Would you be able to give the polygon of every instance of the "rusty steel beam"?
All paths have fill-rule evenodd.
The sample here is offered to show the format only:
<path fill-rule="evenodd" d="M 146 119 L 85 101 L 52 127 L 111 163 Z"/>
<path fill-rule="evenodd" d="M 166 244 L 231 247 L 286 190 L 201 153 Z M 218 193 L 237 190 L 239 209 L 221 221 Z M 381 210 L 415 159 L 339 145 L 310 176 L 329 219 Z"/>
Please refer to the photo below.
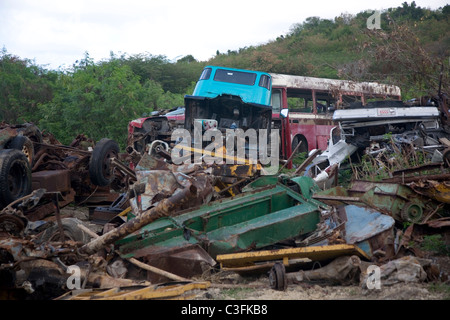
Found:
<path fill-rule="evenodd" d="M 410 176 L 404 177 L 400 176 L 393 178 L 391 178 L 383 179 L 382 182 L 398 183 L 403 184 L 417 181 L 422 180 L 435 180 L 439 181 L 446 180 L 450 180 L 450 173 L 445 173 L 447 174 L 424 175 L 418 176 Z"/>
<path fill-rule="evenodd" d="M 138 230 L 144 226 L 162 217 L 168 216 L 173 209 L 191 200 L 197 193 L 197 188 L 191 184 L 182 189 L 178 192 L 176 192 L 169 198 L 164 199 L 159 202 L 158 205 L 144 212 L 140 215 L 135 217 L 119 227 L 108 232 L 86 244 L 80 248 L 80 253 L 90 254 L 94 254 L 106 246 L 115 242 Z"/>
<path fill-rule="evenodd" d="M 443 163 L 430 163 L 426 164 L 414 167 L 397 170 L 392 172 L 392 176 L 395 177 L 404 176 L 402 175 L 407 174 L 419 172 L 429 170 L 438 169 L 442 167 L 443 165 Z"/>

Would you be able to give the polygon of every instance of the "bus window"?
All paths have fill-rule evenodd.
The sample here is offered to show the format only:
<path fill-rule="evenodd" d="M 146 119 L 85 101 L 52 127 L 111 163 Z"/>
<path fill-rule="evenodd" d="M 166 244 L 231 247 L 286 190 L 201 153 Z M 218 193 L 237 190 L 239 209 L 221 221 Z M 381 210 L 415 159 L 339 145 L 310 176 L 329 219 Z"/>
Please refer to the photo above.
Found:
<path fill-rule="evenodd" d="M 358 105 L 362 103 L 361 96 L 349 95 L 343 95 L 342 98 L 342 103 L 343 107 L 347 107 L 353 105 L 353 106 Z"/>
<path fill-rule="evenodd" d="M 313 111 L 313 105 L 311 100 L 303 98 L 293 97 L 288 97 L 288 106 L 289 110 L 293 112 L 306 113 L 312 113 Z"/>
<path fill-rule="evenodd" d="M 279 113 L 281 109 L 282 101 L 281 102 L 282 96 L 281 90 L 273 90 L 271 99 L 272 111 L 274 113 Z"/>
<path fill-rule="evenodd" d="M 319 114 L 323 114 L 327 113 L 329 104 L 328 105 L 328 101 L 324 100 L 318 100 L 316 103 L 317 113 Z"/>
<path fill-rule="evenodd" d="M 312 94 L 312 90 L 296 89 L 292 89 L 287 91 L 287 97 L 288 107 L 290 111 L 302 113 L 312 113 L 313 111 Z"/>

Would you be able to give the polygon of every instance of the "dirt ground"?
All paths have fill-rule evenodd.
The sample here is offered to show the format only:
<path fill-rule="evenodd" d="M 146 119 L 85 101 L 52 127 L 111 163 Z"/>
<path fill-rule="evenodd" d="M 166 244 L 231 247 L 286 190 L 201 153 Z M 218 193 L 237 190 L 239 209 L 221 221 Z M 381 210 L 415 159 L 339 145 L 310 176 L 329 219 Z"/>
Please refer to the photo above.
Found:
<path fill-rule="evenodd" d="M 306 282 L 298 284 L 288 284 L 286 291 L 272 290 L 270 286 L 268 274 L 263 274 L 255 276 L 242 276 L 230 271 L 221 271 L 206 280 L 211 281 L 211 286 L 206 290 L 196 293 L 195 300 L 316 300 L 450 300 L 450 280 L 442 280 L 418 282 L 402 282 L 390 285 L 385 285 L 381 282 L 381 289 L 370 289 L 364 288 L 359 282 L 351 285 L 333 285 L 317 282 Z M 448 275 L 450 271 L 450 256 L 429 256 L 439 267 L 441 275 Z"/>
<path fill-rule="evenodd" d="M 233 285 L 226 285 L 212 282 L 211 287 L 204 291 L 197 293 L 195 300 L 301 300 L 446 300 L 450 299 L 450 285 L 441 283 L 401 283 L 388 286 L 381 286 L 380 290 L 374 289 L 370 290 L 364 289 L 359 285 L 339 286 L 322 285 L 309 283 L 301 284 L 290 284 L 285 291 L 278 291 L 270 288 L 268 277 L 261 277 L 257 279 L 244 279 L 237 276 Z"/>

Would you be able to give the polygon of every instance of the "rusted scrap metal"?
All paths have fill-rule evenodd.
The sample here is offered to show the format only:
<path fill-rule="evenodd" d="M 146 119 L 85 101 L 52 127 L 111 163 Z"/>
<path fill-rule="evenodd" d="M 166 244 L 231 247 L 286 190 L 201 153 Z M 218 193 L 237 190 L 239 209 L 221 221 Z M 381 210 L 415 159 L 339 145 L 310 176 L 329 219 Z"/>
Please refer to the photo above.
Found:
<path fill-rule="evenodd" d="M 193 244 L 178 247 L 150 246 L 136 250 L 132 255 L 118 251 L 118 254 L 125 259 L 135 259 L 144 263 L 152 269 L 146 267 L 147 273 L 145 278 L 153 283 L 164 282 L 170 280 L 180 281 L 176 277 L 189 278 L 194 276 L 203 274 L 205 271 L 210 270 L 215 267 L 218 263 L 200 246 Z"/>
<path fill-rule="evenodd" d="M 3 121 L 0 124 L 0 149 L 8 146 L 16 136 L 24 136 L 28 138 L 33 143 L 37 143 L 42 142 L 42 135 L 39 129 L 35 125 L 31 123 L 15 124 L 10 124 Z M 34 147 L 32 151 L 34 154 Z"/>
<path fill-rule="evenodd" d="M 143 269 L 160 275 L 176 281 L 190 281 L 187 279 L 179 276 L 161 269 L 152 266 L 144 263 L 134 258 L 129 258 L 128 261 L 137 266 Z M 83 225 L 79 223 L 78 227 L 95 239 L 101 237 Z M 120 260 L 117 260 L 113 263 L 117 264 Z M 125 270 L 123 273 L 127 272 Z"/>
<path fill-rule="evenodd" d="M 24 212 L 27 212 L 36 206 L 44 195 L 46 191 L 45 189 L 36 189 L 30 194 L 16 200 L 11 203 L 0 211 L 0 236 L 2 232 L 3 232 L 9 235 L 18 236 L 22 236 L 23 232 L 29 221 L 29 220 L 24 214 Z"/>
<path fill-rule="evenodd" d="M 118 259 L 113 259 L 114 263 L 108 263 L 102 257 L 95 255 L 88 256 L 79 250 L 84 243 L 71 240 L 67 240 L 66 236 L 73 234 L 74 230 L 68 235 L 64 229 L 64 241 L 59 241 L 58 231 L 54 232 L 45 232 L 52 228 L 46 228 L 44 233 L 34 237 L 26 237 L 20 238 L 12 237 L 8 234 L 0 233 L 0 266 L 2 293 L 13 294 L 25 294 L 38 299 L 51 299 L 68 291 L 69 281 L 72 273 L 70 267 L 78 266 L 81 272 L 78 276 L 80 281 L 78 285 L 82 284 L 82 290 L 86 287 L 94 287 L 104 289 L 134 286 L 140 285 L 149 286 L 150 282 L 137 278 L 124 279 L 127 269 L 121 271 L 116 267 Z M 155 272 L 164 272 L 164 276 L 174 277 L 166 272 L 145 264 L 133 258 L 128 261 L 141 268 Z M 99 237 L 79 222 L 78 227 L 85 233 L 95 237 Z M 175 281 L 189 281 L 181 277 L 176 277 Z"/>
<path fill-rule="evenodd" d="M 450 218 L 448 217 L 444 217 L 446 218 L 441 218 L 430 221 L 426 223 L 429 226 L 435 228 L 449 227 L 450 225 Z"/>
<path fill-rule="evenodd" d="M 148 171 L 137 171 L 137 182 L 131 187 L 130 204 L 136 215 L 148 209 L 161 199 L 172 195 L 178 188 L 182 188 L 186 185 L 192 185 L 196 188 L 198 192 L 195 198 L 191 199 L 189 204 L 182 205 L 182 208 L 194 207 L 208 202 L 211 198 L 213 189 L 212 184 L 213 177 L 202 172 L 195 172 L 190 175 L 178 172 L 172 172 L 164 170 L 152 170 Z"/>
<path fill-rule="evenodd" d="M 360 207 L 355 205 L 347 205 L 338 209 L 341 218 L 345 223 L 345 234 L 344 238 L 347 244 L 356 244 L 374 260 L 379 259 L 388 259 L 394 256 L 395 252 L 395 238 L 394 229 L 395 221 L 391 216 L 383 214 L 371 208 Z"/>
<path fill-rule="evenodd" d="M 11 172 L 10 176 L 15 179 L 14 183 L 18 186 L 14 191 L 20 196 L 28 194 L 33 190 L 46 189 L 47 193 L 60 192 L 58 206 L 62 207 L 72 202 L 85 203 L 97 203 L 112 202 L 117 195 L 113 195 L 110 191 L 114 187 L 112 183 L 108 186 L 96 184 L 91 173 L 92 167 L 103 167 L 103 159 L 93 160 L 94 156 L 105 151 L 98 148 L 103 139 L 94 147 L 94 142 L 83 135 L 78 135 L 69 146 L 64 146 L 50 133 L 43 133 L 35 126 L 31 124 L 13 125 L 2 123 L 0 127 L 0 149 L 6 147 L 14 149 L 18 149 L 28 157 L 29 166 L 27 170 L 30 174 L 17 174 L 17 172 Z M 50 197 L 42 197 L 41 203 L 32 210 L 28 210 L 24 213 L 29 220 L 35 221 L 45 218 L 54 212 L 54 206 Z M 7 196 L 2 206 L 6 206 L 15 196 L 12 194 Z M 111 139 L 112 145 L 112 150 L 119 149 Z M 27 139 L 14 144 L 18 138 Z M 31 149 L 25 148 L 27 144 L 31 144 Z"/>
<path fill-rule="evenodd" d="M 450 180 L 444 181 L 440 181 L 432 180 L 426 179 L 428 180 L 421 180 L 414 182 L 410 183 L 408 186 L 412 188 L 417 193 L 428 197 L 438 201 L 446 204 L 450 204 Z"/>
<path fill-rule="evenodd" d="M 409 174 L 419 172 L 437 169 L 441 169 L 442 171 L 444 163 L 443 165 L 442 161 L 437 163 L 427 163 L 419 166 L 411 167 L 399 170 L 396 170 L 392 172 L 392 177 L 400 176 L 404 177 Z"/>
<path fill-rule="evenodd" d="M 192 185 L 186 187 L 183 189 L 178 189 L 171 197 L 163 199 L 154 207 L 133 218 L 117 228 L 110 231 L 80 248 L 80 251 L 87 254 L 93 254 L 105 247 L 117 241 L 138 230 L 142 227 L 162 217 L 168 216 L 176 207 L 191 200 L 197 193 L 197 188 Z"/>
<path fill-rule="evenodd" d="M 364 181 L 358 180 L 353 182 L 348 189 L 337 187 L 319 192 L 313 196 L 330 205 L 336 205 L 344 203 L 349 203 L 372 207 L 381 212 L 392 217 L 396 220 L 401 222 L 405 221 L 410 222 L 421 222 L 426 217 L 438 210 L 443 209 L 439 202 L 426 196 L 419 194 L 407 185 L 384 181 L 378 182 Z"/>
<path fill-rule="evenodd" d="M 53 290 L 58 294 L 62 294 L 61 288 L 65 284 L 69 274 L 65 274 L 65 269 L 58 263 L 53 260 L 67 256 L 72 254 L 77 246 L 74 242 L 67 242 L 63 244 L 54 242 L 51 246 L 38 246 L 29 240 L 12 237 L 0 239 L 0 270 L 3 275 L 2 287 L 6 290 L 13 290 L 24 288 L 30 294 L 40 291 L 46 297 L 44 286 L 47 291 Z"/>
<path fill-rule="evenodd" d="M 69 285 L 74 279 L 70 279 L 74 267 L 78 267 L 81 272 L 77 275 L 79 282 L 77 288 L 95 287 L 104 289 L 117 287 L 143 285 L 150 285 L 148 281 L 137 278 L 126 279 L 123 275 L 118 274 L 105 259 L 99 256 L 81 254 L 79 250 L 85 242 L 68 240 L 75 230 L 64 230 L 64 241 L 58 241 L 59 237 L 58 232 L 45 232 L 53 228 L 51 227 L 35 237 L 25 237 L 21 238 L 6 236 L 0 238 L 0 272 L 2 276 L 1 284 L 3 292 L 19 293 L 23 292 L 31 297 L 42 299 L 54 298 L 70 290 Z M 91 231 L 87 231 L 83 226 L 77 225 L 82 228 L 91 235 Z M 69 235 L 65 233 L 71 231 Z"/>
<path fill-rule="evenodd" d="M 444 180 L 450 180 L 450 173 L 444 173 L 442 174 L 421 175 L 417 176 L 405 176 L 407 177 L 402 176 L 393 178 L 389 178 L 383 179 L 383 182 L 393 183 L 406 184 L 417 181 L 426 179 L 433 180 L 441 181 Z"/>
<path fill-rule="evenodd" d="M 435 211 L 438 208 L 439 204 L 431 199 L 418 194 L 406 185 L 389 183 L 373 183 L 358 181 L 353 184 L 349 192 L 354 195 L 359 194 L 365 203 L 366 203 L 370 206 L 385 210 L 397 220 L 402 221 L 419 222 L 431 212 Z"/>

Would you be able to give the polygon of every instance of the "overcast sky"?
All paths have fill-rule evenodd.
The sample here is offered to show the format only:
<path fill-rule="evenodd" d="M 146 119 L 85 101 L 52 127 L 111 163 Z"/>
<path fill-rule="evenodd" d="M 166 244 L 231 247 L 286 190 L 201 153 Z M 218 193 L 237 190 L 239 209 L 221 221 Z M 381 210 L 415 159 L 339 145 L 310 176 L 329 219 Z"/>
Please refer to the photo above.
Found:
<path fill-rule="evenodd" d="M 69 66 L 83 57 L 86 51 L 96 61 L 109 58 L 111 50 L 117 54 L 131 54 L 145 53 L 156 55 L 163 55 L 172 60 L 191 54 L 198 60 L 204 61 L 214 56 L 217 50 L 224 52 L 249 46 L 263 44 L 288 33 L 293 24 L 303 22 L 307 17 L 316 16 L 326 19 L 332 19 L 342 13 L 356 14 L 367 9 L 380 10 L 400 6 L 406 0 L 340 0 L 307 1 L 293 0 L 229 0 L 225 1 L 205 0 L 148 0 L 144 1 L 132 0 L 0 0 L 0 49 L 4 47 L 10 53 L 23 58 L 34 59 L 36 64 L 55 69 L 61 66 Z M 418 6 L 435 9 L 446 5 L 448 0 L 415 0 Z"/>

